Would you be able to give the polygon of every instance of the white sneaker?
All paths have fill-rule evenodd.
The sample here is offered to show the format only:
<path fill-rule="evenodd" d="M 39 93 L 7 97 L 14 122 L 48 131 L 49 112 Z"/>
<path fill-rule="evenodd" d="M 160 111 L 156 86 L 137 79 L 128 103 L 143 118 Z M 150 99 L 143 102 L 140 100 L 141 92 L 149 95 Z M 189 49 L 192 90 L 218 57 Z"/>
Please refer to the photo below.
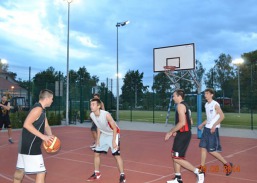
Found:
<path fill-rule="evenodd" d="M 96 146 L 96 144 L 94 144 L 89 147 L 91 148 L 95 148 Z"/>
<path fill-rule="evenodd" d="M 195 183 L 204 183 L 204 174 L 205 173 L 201 172 L 197 174 L 196 173 L 197 178 L 197 182 Z"/>
<path fill-rule="evenodd" d="M 179 179 L 175 177 L 173 180 L 167 181 L 167 183 L 183 183 L 182 179 Z"/>

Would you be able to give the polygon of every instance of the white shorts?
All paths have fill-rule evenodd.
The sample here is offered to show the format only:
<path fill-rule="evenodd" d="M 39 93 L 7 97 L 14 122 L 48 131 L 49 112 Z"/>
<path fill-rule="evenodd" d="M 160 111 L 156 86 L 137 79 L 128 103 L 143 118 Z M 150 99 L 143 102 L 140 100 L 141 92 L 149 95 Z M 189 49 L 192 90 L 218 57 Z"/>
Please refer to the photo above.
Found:
<path fill-rule="evenodd" d="M 17 169 L 24 169 L 25 173 L 28 174 L 35 174 L 39 173 L 46 172 L 46 168 L 45 167 L 43 158 L 42 154 L 40 155 L 26 155 L 18 153 L 18 158 L 16 166 Z"/>
<path fill-rule="evenodd" d="M 114 149 L 112 145 L 113 135 L 108 135 L 101 133 L 100 138 L 100 143 L 99 141 L 100 145 L 95 147 L 95 152 L 100 153 L 107 153 L 109 149 L 110 148 L 111 148 L 112 154 L 115 155 L 120 155 L 120 144 L 119 140 L 120 134 L 118 134 L 116 135 L 116 139 L 115 139 L 117 146 L 118 144 L 118 149 Z"/>

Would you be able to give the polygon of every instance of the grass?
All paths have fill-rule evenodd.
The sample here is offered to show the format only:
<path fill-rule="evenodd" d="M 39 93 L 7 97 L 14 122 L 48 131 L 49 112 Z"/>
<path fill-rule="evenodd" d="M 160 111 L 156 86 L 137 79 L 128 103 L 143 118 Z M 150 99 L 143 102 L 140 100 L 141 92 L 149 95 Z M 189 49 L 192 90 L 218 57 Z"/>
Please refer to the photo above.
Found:
<path fill-rule="evenodd" d="M 167 111 L 150 111 L 132 110 L 134 111 L 126 110 L 120 110 L 119 115 L 120 120 L 126 121 L 139 122 L 161 123 L 165 123 L 166 119 Z M 241 113 L 240 115 L 237 113 L 223 113 L 225 114 L 225 118 L 222 122 L 222 126 L 232 127 L 237 128 L 243 128 L 250 129 L 251 127 L 251 114 L 249 113 Z M 171 111 L 168 123 L 174 123 L 174 119 L 175 119 L 174 115 L 174 111 Z M 256 130 L 257 126 L 257 114 L 253 114 L 253 126 Z M 197 123 L 197 114 L 196 112 L 192 112 L 192 116 L 195 126 Z M 202 121 L 206 119 L 205 113 L 203 111 L 202 116 Z"/>

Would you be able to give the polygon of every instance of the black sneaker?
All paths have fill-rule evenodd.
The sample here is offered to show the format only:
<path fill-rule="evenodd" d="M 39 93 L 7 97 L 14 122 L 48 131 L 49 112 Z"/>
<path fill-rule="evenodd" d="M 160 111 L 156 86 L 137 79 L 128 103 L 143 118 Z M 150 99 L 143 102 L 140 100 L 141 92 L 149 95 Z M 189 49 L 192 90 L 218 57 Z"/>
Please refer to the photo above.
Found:
<path fill-rule="evenodd" d="M 126 179 L 125 174 L 121 174 L 120 177 L 119 182 L 121 183 L 125 183 L 126 181 Z"/>
<path fill-rule="evenodd" d="M 8 139 L 8 140 L 10 144 L 14 144 L 13 140 L 12 139 Z"/>
<path fill-rule="evenodd" d="M 166 182 L 168 183 L 183 183 L 182 179 L 176 178 L 178 177 L 174 177 L 174 179 L 169 181 Z"/>
<path fill-rule="evenodd" d="M 96 173 L 95 171 L 87 180 L 88 181 L 92 181 L 100 179 L 101 175 L 100 172 Z"/>
<path fill-rule="evenodd" d="M 226 176 L 228 176 L 232 173 L 233 165 L 231 162 L 226 163 L 228 164 L 224 164 L 224 171 L 226 174 Z"/>

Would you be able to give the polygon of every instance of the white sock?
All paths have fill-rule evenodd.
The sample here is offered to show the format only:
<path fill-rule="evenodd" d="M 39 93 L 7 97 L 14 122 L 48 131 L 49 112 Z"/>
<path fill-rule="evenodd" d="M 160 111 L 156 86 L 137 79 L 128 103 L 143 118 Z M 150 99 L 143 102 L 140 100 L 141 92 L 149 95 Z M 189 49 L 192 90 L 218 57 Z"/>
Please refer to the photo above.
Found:
<path fill-rule="evenodd" d="M 199 169 L 197 167 L 194 171 L 195 174 L 199 174 Z"/>

